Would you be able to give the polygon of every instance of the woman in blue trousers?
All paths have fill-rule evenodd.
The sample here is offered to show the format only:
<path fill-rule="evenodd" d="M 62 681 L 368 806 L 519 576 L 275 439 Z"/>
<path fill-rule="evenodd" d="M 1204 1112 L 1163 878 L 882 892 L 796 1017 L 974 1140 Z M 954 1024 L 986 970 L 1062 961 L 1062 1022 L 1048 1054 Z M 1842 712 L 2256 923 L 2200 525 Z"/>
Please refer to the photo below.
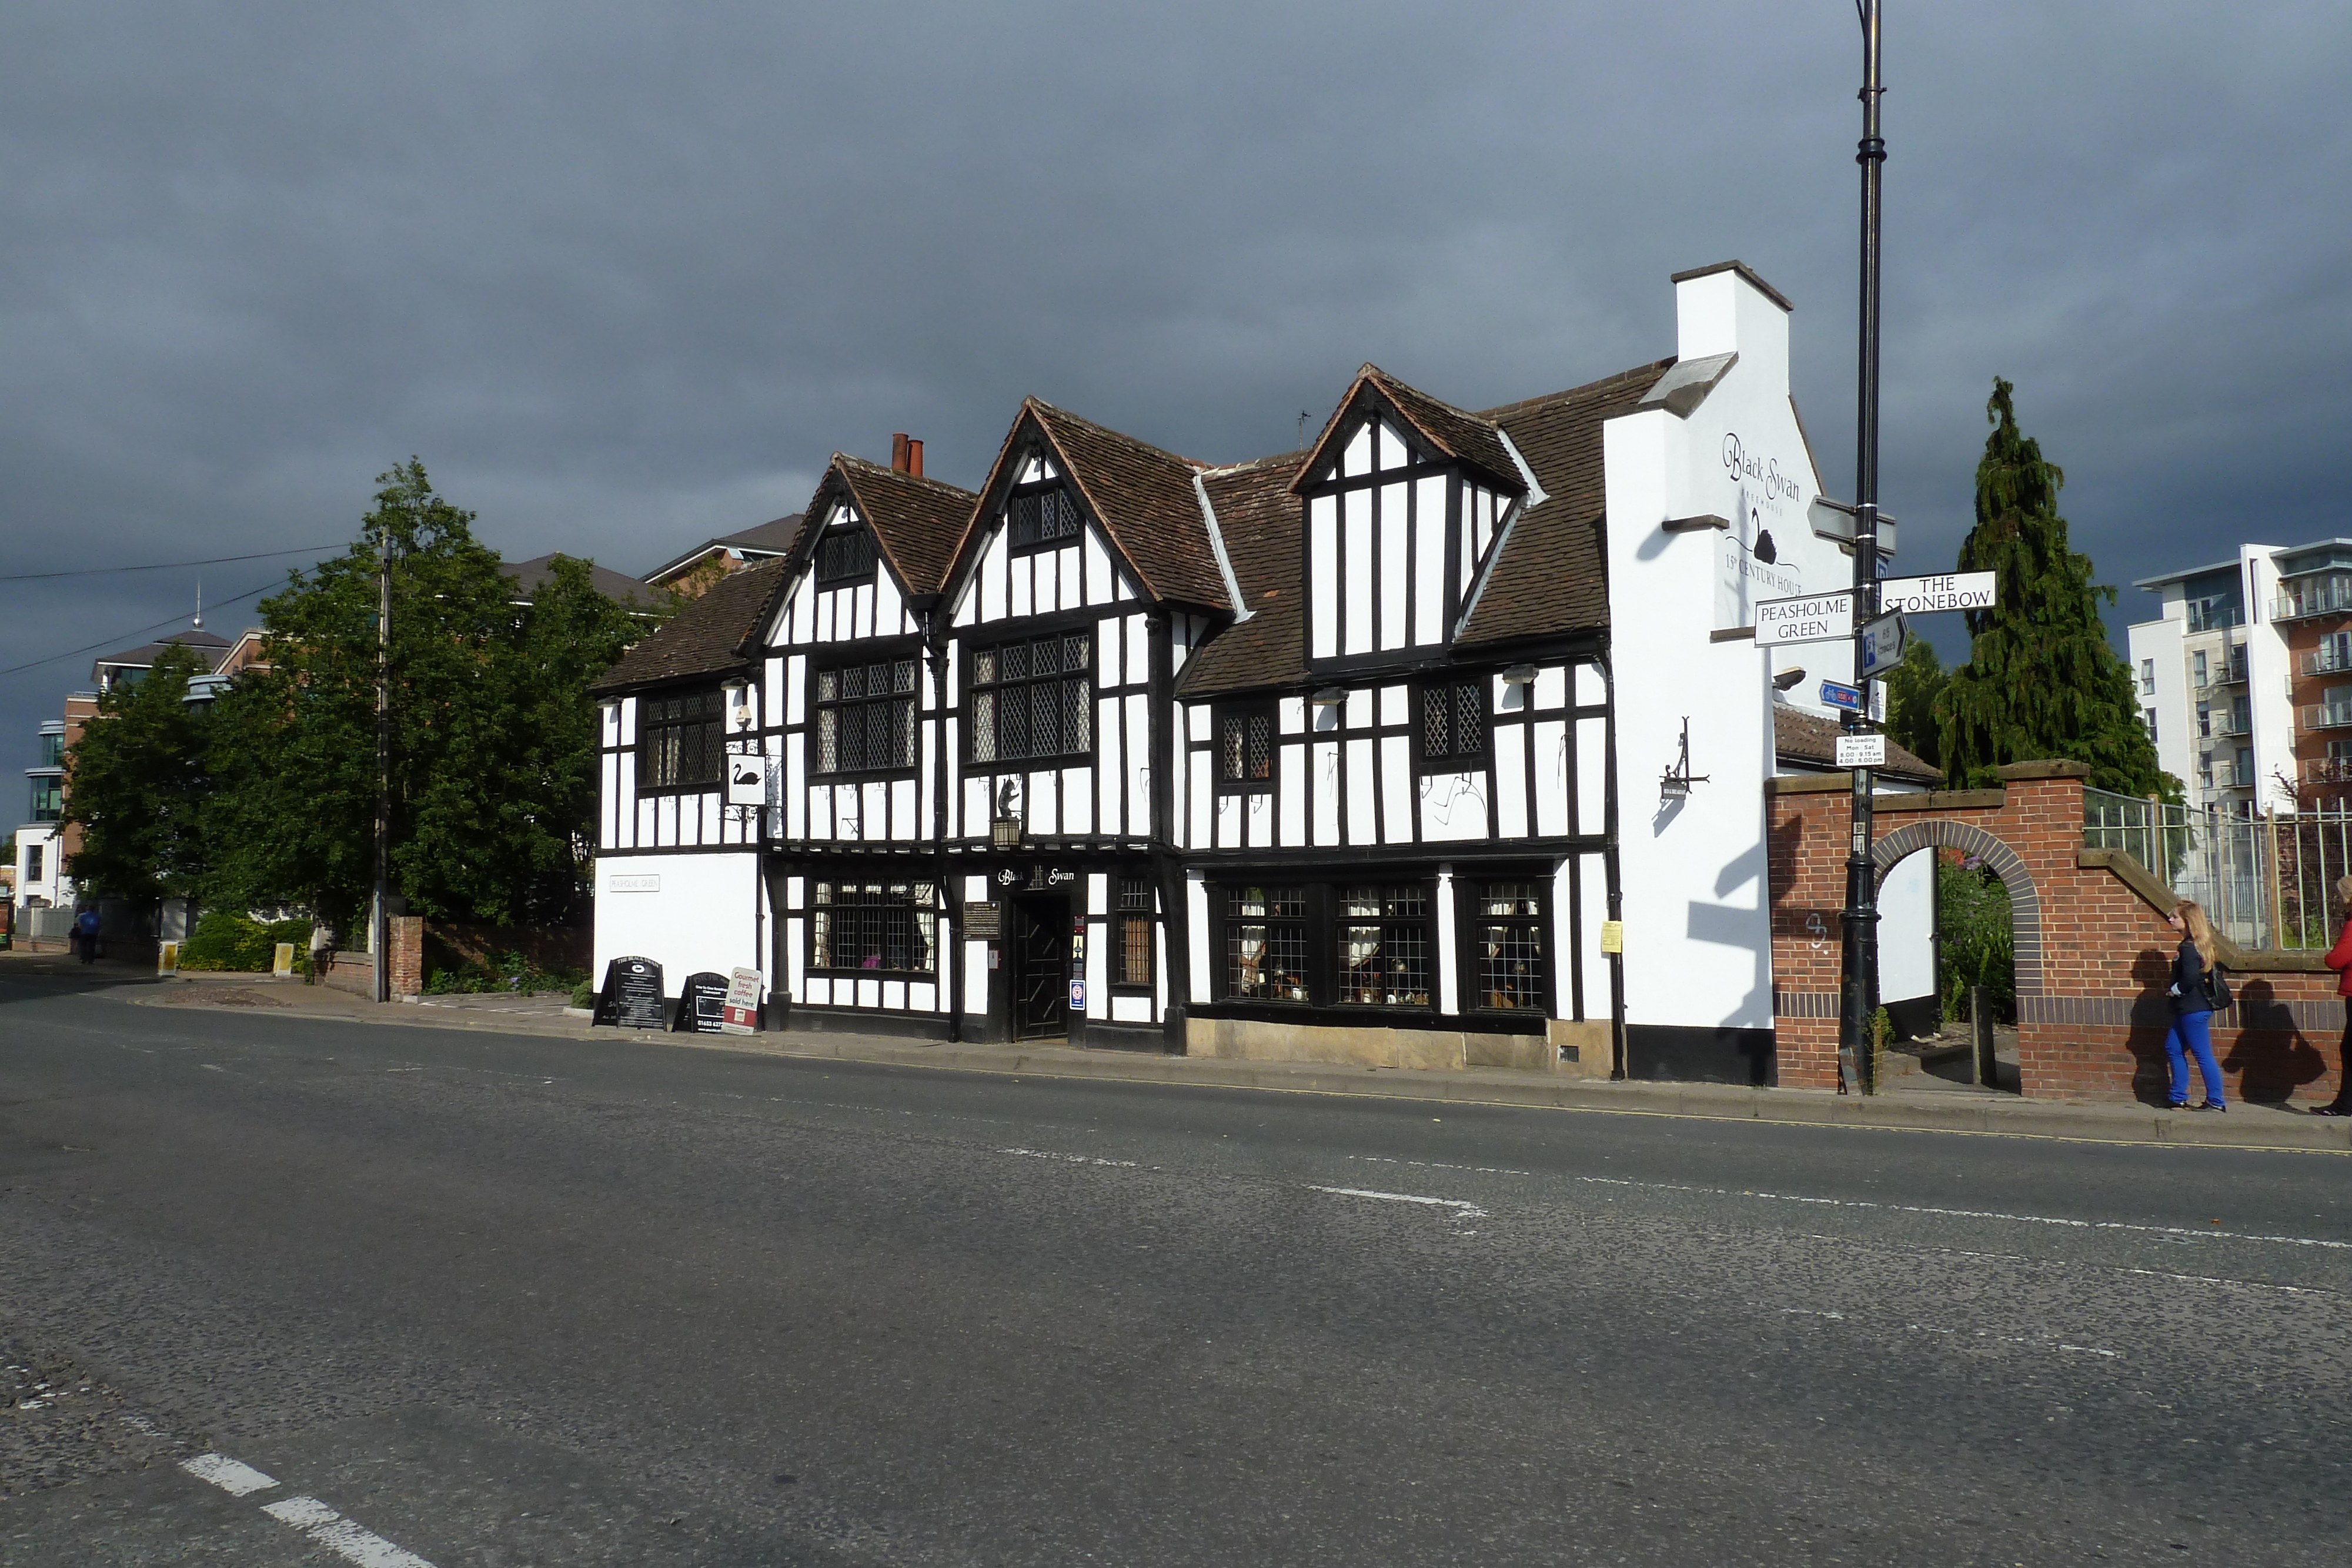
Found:
<path fill-rule="evenodd" d="M 2211 1049 L 2210 1025 L 2213 1009 L 2205 985 L 2217 945 L 2204 910 L 2195 902 L 2183 900 L 2168 918 L 2169 925 L 2183 934 L 2173 966 L 2173 981 L 2168 992 L 2174 1016 L 2166 1044 L 2169 1061 L 2169 1104 L 2176 1109 L 2189 1109 L 2188 1055 L 2193 1053 L 2205 1088 L 2205 1099 L 2196 1109 L 2219 1113 L 2227 1111 L 2221 1071 Z"/>

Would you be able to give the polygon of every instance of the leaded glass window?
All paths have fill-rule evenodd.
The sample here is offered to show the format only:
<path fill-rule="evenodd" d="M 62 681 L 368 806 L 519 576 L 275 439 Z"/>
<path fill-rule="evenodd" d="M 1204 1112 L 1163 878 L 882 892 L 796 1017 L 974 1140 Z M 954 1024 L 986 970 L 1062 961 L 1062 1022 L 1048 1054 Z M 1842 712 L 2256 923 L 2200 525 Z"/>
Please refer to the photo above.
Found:
<path fill-rule="evenodd" d="M 1530 881 L 1482 883 L 1475 892 L 1473 950 L 1477 990 L 1471 1005 L 1492 1009 L 1547 1011 L 1547 976 L 1543 926 L 1543 885 Z"/>
<path fill-rule="evenodd" d="M 815 754 L 813 770 L 819 775 L 913 768 L 917 758 L 917 659 L 911 657 L 819 669 L 814 672 Z"/>
<path fill-rule="evenodd" d="M 1152 889 L 1149 881 L 1142 878 L 1122 878 L 1118 879 L 1118 985 L 1148 988 L 1151 983 L 1151 935 Z"/>
<path fill-rule="evenodd" d="M 658 789 L 718 784 L 723 766 L 723 743 L 720 726 L 721 695 L 717 690 L 668 695 L 646 696 L 639 699 L 637 759 L 639 789 Z"/>
<path fill-rule="evenodd" d="M 863 527 L 830 531 L 818 541 L 816 580 L 820 585 L 861 579 L 871 574 L 875 562 L 873 534 Z"/>
<path fill-rule="evenodd" d="M 1419 884 L 1344 886 L 1339 891 L 1336 925 L 1339 982 L 1337 1000 L 1342 1004 L 1427 1008 L 1432 1004 L 1432 944 L 1427 890 Z"/>
<path fill-rule="evenodd" d="M 1260 705 L 1217 709 L 1216 717 L 1218 781 L 1223 789 L 1245 790 L 1271 789 L 1274 775 L 1275 716 L 1271 706 Z"/>
<path fill-rule="evenodd" d="M 1050 545 L 1076 538 L 1084 528 L 1074 499 L 1057 481 L 1041 489 L 1014 493 L 1008 505 L 1008 543 L 1014 547 Z"/>
<path fill-rule="evenodd" d="M 1015 761 L 1085 755 L 1092 748 L 1091 633 L 1076 632 L 979 649 L 972 652 L 969 744 L 974 763 Z"/>
<path fill-rule="evenodd" d="M 936 902 L 934 883 L 927 882 L 817 882 L 810 884 L 810 967 L 821 969 L 930 976 L 936 972 Z"/>
<path fill-rule="evenodd" d="M 1231 998 L 1303 1002 L 1308 1000 L 1306 889 L 1294 887 L 1231 887 L 1226 894 L 1224 995 Z"/>
<path fill-rule="evenodd" d="M 1482 679 L 1428 685 L 1422 690 L 1419 752 L 1423 767 L 1448 769 L 1485 757 L 1486 749 L 1486 684 Z"/>

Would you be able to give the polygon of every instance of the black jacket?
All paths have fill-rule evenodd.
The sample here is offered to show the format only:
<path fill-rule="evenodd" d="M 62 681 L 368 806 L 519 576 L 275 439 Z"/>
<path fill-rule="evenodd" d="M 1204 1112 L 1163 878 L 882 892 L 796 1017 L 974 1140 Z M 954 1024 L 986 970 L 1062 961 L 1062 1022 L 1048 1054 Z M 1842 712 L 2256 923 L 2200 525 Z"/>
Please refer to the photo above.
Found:
<path fill-rule="evenodd" d="M 2213 1011 L 2204 987 L 2205 966 L 2193 942 L 2184 937 L 2179 947 L 2173 967 L 2173 982 L 2178 990 L 2168 998 L 2175 1015 Z"/>

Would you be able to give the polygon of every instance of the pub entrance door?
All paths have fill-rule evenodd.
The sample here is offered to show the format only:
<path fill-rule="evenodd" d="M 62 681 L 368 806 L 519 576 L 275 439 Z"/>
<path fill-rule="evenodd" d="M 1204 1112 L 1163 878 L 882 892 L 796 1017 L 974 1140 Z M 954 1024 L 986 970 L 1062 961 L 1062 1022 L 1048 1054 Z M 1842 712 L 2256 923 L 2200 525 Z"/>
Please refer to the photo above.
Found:
<path fill-rule="evenodd" d="M 1026 1039 L 1066 1037 L 1067 1030 L 1070 906 L 1066 895 L 1034 895 L 1021 898 L 1017 904 L 1022 922 L 1019 949 L 1019 967 L 1014 977 L 1013 1009 L 1014 1038 Z"/>

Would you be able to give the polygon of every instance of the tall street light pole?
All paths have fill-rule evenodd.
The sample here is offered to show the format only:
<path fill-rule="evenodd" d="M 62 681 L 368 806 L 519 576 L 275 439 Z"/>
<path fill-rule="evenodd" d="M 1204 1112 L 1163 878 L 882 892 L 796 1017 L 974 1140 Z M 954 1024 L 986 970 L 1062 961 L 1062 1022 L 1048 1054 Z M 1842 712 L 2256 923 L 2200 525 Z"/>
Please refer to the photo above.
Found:
<path fill-rule="evenodd" d="M 390 1000 L 388 897 L 389 894 L 388 858 L 391 807 L 390 766 L 391 737 L 388 669 L 392 596 L 393 540 L 388 522 L 383 535 L 379 568 L 379 632 L 376 657 L 376 751 L 377 797 L 374 840 L 374 882 L 371 935 L 374 999 L 380 1003 Z"/>
<path fill-rule="evenodd" d="M 1856 0 L 1864 47 L 1864 131 L 1856 155 L 1862 176 L 1860 299 L 1853 600 L 1855 685 L 1867 694 L 1870 686 L 1864 675 L 1865 629 L 1879 615 L 1878 550 L 1879 361 L 1881 302 L 1881 191 L 1885 146 L 1881 131 L 1880 0 Z M 1842 935 L 1840 1051 L 1842 1077 L 1874 1093 L 1877 1062 L 1868 1037 L 1877 993 L 1877 909 L 1873 858 L 1873 768 L 1856 766 L 1852 772 L 1852 824 Z M 1869 704 L 1865 695 L 1863 713 L 1847 710 L 1842 722 L 1848 732 L 1864 729 Z"/>

